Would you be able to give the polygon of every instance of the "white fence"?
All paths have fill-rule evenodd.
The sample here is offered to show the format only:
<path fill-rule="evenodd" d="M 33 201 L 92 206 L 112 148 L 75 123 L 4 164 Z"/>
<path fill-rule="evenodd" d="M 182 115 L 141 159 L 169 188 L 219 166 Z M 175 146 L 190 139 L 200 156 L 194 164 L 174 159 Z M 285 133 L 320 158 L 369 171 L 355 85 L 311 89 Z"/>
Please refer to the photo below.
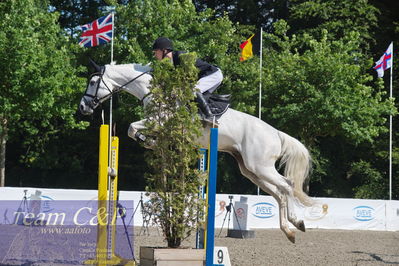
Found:
<path fill-rule="evenodd" d="M 299 219 L 303 219 L 307 228 L 339 229 L 354 230 L 382 230 L 395 231 L 399 230 L 399 201 L 377 200 L 345 199 L 331 198 L 315 198 L 317 204 L 311 208 L 296 206 L 296 213 Z M 246 214 L 244 208 L 234 208 L 239 217 L 247 217 L 247 226 L 249 229 L 272 228 L 279 228 L 279 215 L 277 202 L 270 196 L 237 195 L 217 194 L 216 209 L 215 214 L 216 218 L 215 223 L 216 228 L 220 228 L 225 219 L 224 228 L 227 228 L 228 218 L 226 214 L 226 208 L 230 202 L 229 196 L 233 196 L 232 203 L 240 200 L 242 196 L 246 197 L 248 206 Z M 97 190 L 91 190 L 48 189 L 42 188 L 17 188 L 5 187 L 0 189 L 0 202 L 10 201 L 15 203 L 3 205 L 0 209 L 0 225 L 13 220 L 19 204 L 24 195 L 24 190 L 27 190 L 27 194 L 28 202 L 38 194 L 42 201 L 42 209 L 51 209 L 51 203 L 58 201 L 71 201 L 76 200 L 83 201 L 92 206 L 96 206 L 95 202 L 97 198 Z M 124 206 L 129 210 L 127 216 L 128 221 L 136 226 L 143 226 L 143 221 L 141 209 L 139 202 L 142 195 L 144 203 L 148 200 L 144 192 L 120 191 L 120 201 L 131 206 Z M 232 228 L 235 217 L 230 213 L 230 228 Z M 134 207 L 138 207 L 134 219 L 131 218 Z"/>

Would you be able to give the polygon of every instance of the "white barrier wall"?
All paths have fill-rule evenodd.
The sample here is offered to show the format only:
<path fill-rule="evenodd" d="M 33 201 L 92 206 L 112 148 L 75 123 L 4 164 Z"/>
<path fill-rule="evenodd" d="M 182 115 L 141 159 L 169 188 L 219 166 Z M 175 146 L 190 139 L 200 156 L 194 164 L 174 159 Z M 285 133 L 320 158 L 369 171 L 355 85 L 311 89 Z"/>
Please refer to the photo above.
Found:
<path fill-rule="evenodd" d="M 358 230 L 385 230 L 394 231 L 399 230 L 399 201 L 373 200 L 349 199 L 327 198 L 316 198 L 316 204 L 312 207 L 305 207 L 295 206 L 298 218 L 303 219 L 307 228 L 337 229 Z M 215 217 L 215 227 L 220 228 L 225 219 L 224 229 L 228 226 L 229 215 L 226 215 L 226 207 L 230 202 L 229 196 L 233 196 L 232 203 L 239 201 L 241 196 L 247 197 L 248 208 L 247 212 L 241 208 L 234 208 L 238 216 L 248 215 L 247 226 L 249 229 L 272 228 L 279 228 L 279 212 L 277 202 L 270 196 L 237 195 L 217 194 L 216 200 Z M 97 190 L 80 190 L 58 189 L 32 188 L 15 188 L 5 187 L 0 189 L 0 201 L 15 201 L 15 206 L 21 201 L 24 195 L 24 190 L 27 190 L 28 201 L 37 191 L 41 191 L 42 207 L 49 208 L 53 201 L 75 200 L 84 201 L 89 205 L 96 205 L 97 194 Z M 130 225 L 141 226 L 143 222 L 141 208 L 139 202 L 142 195 L 144 203 L 148 200 L 144 192 L 120 191 L 119 201 L 132 206 L 123 206 L 128 209 L 128 214 L 132 214 L 134 208 L 138 207 L 134 219 L 127 217 L 128 221 L 132 221 Z M 0 219 L 0 225 L 5 221 L 12 221 L 13 213 L 19 207 L 10 207 L 8 210 L 0 210 L 3 220 Z M 234 216 L 231 212 L 229 228 L 233 228 L 233 222 Z"/>

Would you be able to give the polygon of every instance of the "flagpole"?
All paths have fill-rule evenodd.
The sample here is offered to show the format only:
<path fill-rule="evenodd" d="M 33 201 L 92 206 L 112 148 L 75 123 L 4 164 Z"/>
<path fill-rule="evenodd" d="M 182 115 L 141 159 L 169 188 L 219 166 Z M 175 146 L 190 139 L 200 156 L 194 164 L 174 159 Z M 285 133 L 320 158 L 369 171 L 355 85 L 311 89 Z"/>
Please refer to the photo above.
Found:
<path fill-rule="evenodd" d="M 113 102 L 113 98 L 111 93 L 111 96 L 109 100 L 110 104 L 109 116 L 109 154 L 108 163 L 109 167 L 111 165 L 112 151 L 112 131 L 113 127 L 112 123 L 113 116 L 112 118 Z M 112 28 L 111 47 L 111 61 L 110 63 L 112 66 L 113 62 L 113 52 L 114 34 L 114 12 L 112 12 Z M 110 175 L 108 178 L 109 178 L 108 182 L 110 182 L 110 177 L 111 179 Z"/>
<path fill-rule="evenodd" d="M 113 56 L 114 40 L 114 12 L 110 13 L 112 14 L 112 25 L 113 23 L 112 30 L 111 46 L 111 64 L 113 64 Z"/>
<path fill-rule="evenodd" d="M 389 144 L 389 200 L 392 200 L 392 115 L 390 115 L 390 119 Z M 390 97 L 392 100 L 393 96 L 392 90 L 393 68 L 393 41 L 392 44 L 392 52 L 391 59 L 390 78 Z"/>
<path fill-rule="evenodd" d="M 261 115 L 262 93 L 262 26 L 260 29 L 260 56 L 259 73 L 259 79 L 260 77 L 259 86 L 259 103 L 258 118 L 261 119 Z"/>
<path fill-rule="evenodd" d="M 261 116 L 262 98 L 262 46 L 263 46 L 262 42 L 263 40 L 262 27 L 260 27 L 260 56 L 259 73 L 259 104 L 258 117 L 261 121 Z M 258 185 L 257 190 L 257 195 L 260 195 L 260 190 Z"/>

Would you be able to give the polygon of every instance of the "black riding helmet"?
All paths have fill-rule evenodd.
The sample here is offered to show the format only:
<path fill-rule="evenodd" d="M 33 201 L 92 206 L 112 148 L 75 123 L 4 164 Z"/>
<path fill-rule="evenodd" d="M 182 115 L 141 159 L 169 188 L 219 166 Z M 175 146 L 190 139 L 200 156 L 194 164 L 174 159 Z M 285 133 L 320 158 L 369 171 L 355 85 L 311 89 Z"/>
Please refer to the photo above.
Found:
<path fill-rule="evenodd" d="M 173 44 L 171 40 L 165 37 L 160 37 L 156 39 L 153 44 L 153 50 L 162 50 L 164 49 L 172 51 L 173 49 Z"/>

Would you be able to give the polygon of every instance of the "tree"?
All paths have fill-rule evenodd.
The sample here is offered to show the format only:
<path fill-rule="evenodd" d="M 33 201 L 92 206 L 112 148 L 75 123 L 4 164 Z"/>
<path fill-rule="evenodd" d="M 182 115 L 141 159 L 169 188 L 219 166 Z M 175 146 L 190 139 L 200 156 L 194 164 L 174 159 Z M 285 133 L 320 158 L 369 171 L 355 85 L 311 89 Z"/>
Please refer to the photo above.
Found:
<path fill-rule="evenodd" d="M 67 0 L 69 1 L 61 0 L 49 0 L 50 6 L 50 10 L 59 12 L 59 16 L 58 21 L 60 25 L 70 37 L 76 38 L 77 36 L 76 31 L 80 31 L 79 26 L 86 24 L 91 21 L 98 17 L 102 16 L 108 5 L 107 1 L 108 2 L 112 2 L 112 0 Z"/>
<path fill-rule="evenodd" d="M 296 34 L 305 33 L 309 34 L 316 38 L 320 38 L 322 31 L 326 29 L 328 33 L 328 39 L 335 40 L 344 38 L 348 40 L 353 31 L 358 34 L 359 44 L 357 51 L 360 52 L 357 60 L 366 62 L 372 58 L 376 60 L 383 53 L 390 42 L 396 40 L 395 33 L 395 11 L 399 7 L 395 1 L 369 1 L 365 0 L 359 1 L 337 1 L 333 0 L 319 1 L 296 0 L 291 2 L 290 11 L 290 16 L 286 19 L 291 27 L 290 33 Z M 348 189 L 348 196 L 352 196 L 352 192 L 359 196 L 356 191 L 362 190 L 363 184 L 371 191 L 367 197 L 381 198 L 382 194 L 388 197 L 388 150 L 388 133 L 381 132 L 373 138 L 372 150 L 370 145 L 363 144 L 354 146 L 344 138 L 339 143 L 327 138 L 323 141 L 331 141 L 343 147 L 350 147 L 343 156 L 346 163 L 339 162 L 337 168 L 344 166 L 340 175 L 345 182 L 344 188 L 353 188 L 353 192 Z M 380 184 L 386 184 L 385 189 L 370 189 L 369 183 L 375 183 L 375 179 Z M 363 71 L 374 76 L 375 72 L 371 69 L 372 63 L 366 65 Z M 371 87 L 375 90 L 381 90 L 381 83 L 373 81 Z M 360 168 L 355 166 L 359 164 L 365 167 L 361 173 Z M 385 91 L 388 92 L 389 86 L 385 80 Z M 385 120 L 384 128 L 389 129 L 387 120 Z M 337 161 L 332 156 L 329 161 Z M 396 92 L 394 79 L 394 97 Z M 378 175 L 366 173 L 378 172 Z M 335 191 L 346 191 L 339 188 Z M 399 165 L 394 160 L 393 165 Z M 394 180 L 397 175 L 393 174 Z M 360 149 L 363 153 L 359 154 Z M 394 158 L 398 157 L 394 154 Z"/>
<path fill-rule="evenodd" d="M 60 34 L 61 30 L 57 24 L 57 15 L 47 11 L 47 1 L 41 0 L 28 0 L 26 1 L 6 1 L 0 3 L 0 56 L 2 60 L 0 64 L 0 136 L 2 145 L 0 150 L 1 186 L 5 184 L 5 152 L 7 140 L 19 139 L 26 150 L 25 154 L 21 156 L 21 160 L 28 165 L 36 161 L 44 146 L 51 136 L 67 129 L 82 128 L 85 123 L 77 123 L 73 116 L 76 110 L 77 95 L 75 89 L 82 86 L 82 80 L 76 77 L 77 71 L 73 66 L 73 56 L 68 49 L 67 40 Z"/>
<path fill-rule="evenodd" d="M 377 16 L 379 12 L 373 5 L 369 4 L 368 0 L 360 0 L 356 1 L 346 0 L 327 0 L 323 1 L 301 0 L 292 0 L 290 8 L 290 15 L 287 20 L 292 27 L 292 33 L 307 32 L 315 37 L 320 36 L 323 30 L 327 30 L 329 38 L 333 40 L 343 38 L 352 32 L 356 32 L 360 35 L 358 36 L 362 41 L 361 46 L 368 48 L 369 44 L 374 43 L 373 33 L 377 26 Z"/>
<path fill-rule="evenodd" d="M 263 1 L 249 0 L 241 1 L 221 0 L 212 1 L 202 0 L 193 0 L 194 3 L 198 11 L 202 11 L 208 9 L 214 10 L 216 17 L 223 16 L 227 14 L 231 20 L 240 24 L 261 27 L 267 32 L 272 32 L 272 24 L 280 19 L 287 19 L 290 5 L 290 1 L 286 0 Z"/>
<path fill-rule="evenodd" d="M 152 82 L 152 102 L 148 105 L 147 114 L 149 118 L 148 127 L 146 135 L 151 136 L 156 142 L 152 147 L 152 151 L 148 152 L 146 160 L 152 171 L 147 177 L 148 185 L 146 189 L 150 194 L 150 200 L 155 220 L 161 227 L 169 247 L 174 248 L 179 247 L 183 239 L 187 238 L 202 220 L 201 214 L 204 207 L 204 202 L 197 198 L 200 186 L 204 184 L 203 176 L 198 169 L 192 169 L 199 157 L 199 147 L 194 142 L 200 135 L 201 124 L 197 115 L 197 107 L 193 101 L 194 95 L 192 90 L 197 80 L 198 71 L 194 65 L 195 61 L 195 54 L 182 54 L 181 59 L 181 65 L 175 69 L 172 63 L 167 59 L 154 64 L 154 78 Z"/>
<path fill-rule="evenodd" d="M 115 59 L 119 62 L 129 63 L 133 62 L 146 64 L 152 61 L 152 44 L 155 39 L 161 36 L 169 37 L 174 42 L 175 50 L 196 51 L 199 57 L 220 67 L 224 74 L 223 84 L 215 93 L 234 93 L 233 107 L 245 111 L 256 112 L 251 100 L 256 98 L 256 93 L 251 89 L 259 87 L 253 78 L 258 72 L 258 65 L 243 67 L 239 61 L 239 47 L 240 41 L 244 40 L 249 32 L 248 28 L 237 30 L 238 26 L 231 22 L 227 16 L 221 16 L 215 17 L 213 10 L 196 11 L 191 1 L 176 1 L 156 0 L 150 1 L 140 0 L 132 1 L 127 5 L 119 5 L 116 9 L 116 22 Z M 130 100 L 120 94 L 124 101 L 131 103 L 131 105 L 121 105 L 115 119 L 119 121 L 123 120 L 127 124 L 139 119 L 143 114 L 142 109 L 139 102 Z M 236 172 L 221 171 L 219 180 L 239 180 L 246 182 L 246 178 L 237 178 Z M 224 161 L 219 168 L 230 167 L 229 161 Z M 255 187 L 247 181 L 246 186 Z M 217 188 L 222 190 L 222 185 Z M 128 154 L 123 156 L 132 156 Z"/>
<path fill-rule="evenodd" d="M 342 38 L 333 41 L 328 39 L 328 32 L 324 31 L 319 40 L 307 34 L 302 34 L 287 36 L 288 26 L 283 20 L 275 24 L 276 34 L 267 35 L 271 47 L 277 47 L 267 51 L 268 56 L 264 58 L 266 65 L 273 65 L 273 68 L 265 68 L 265 81 L 264 86 L 267 90 L 265 99 L 266 111 L 273 123 L 304 140 L 306 144 L 310 146 L 316 156 L 316 170 L 313 181 L 320 190 L 340 191 L 338 187 L 343 187 L 341 196 L 351 196 L 352 192 L 345 190 L 345 182 L 337 182 L 341 177 L 345 177 L 350 168 L 351 161 L 359 160 L 359 155 L 350 151 L 361 144 L 374 142 L 376 138 L 387 131 L 385 124 L 388 116 L 395 113 L 392 100 L 388 99 L 380 81 L 374 79 L 367 72 L 371 64 L 371 60 L 367 59 L 360 53 L 361 40 L 358 33 L 353 32 Z M 337 147 L 341 147 L 351 155 L 346 154 L 340 150 L 333 150 Z M 325 142 L 336 143 L 330 146 Z M 336 178 L 328 180 L 327 176 Z M 342 165 L 335 165 L 338 161 Z M 319 187 L 317 183 L 324 184 Z"/>

